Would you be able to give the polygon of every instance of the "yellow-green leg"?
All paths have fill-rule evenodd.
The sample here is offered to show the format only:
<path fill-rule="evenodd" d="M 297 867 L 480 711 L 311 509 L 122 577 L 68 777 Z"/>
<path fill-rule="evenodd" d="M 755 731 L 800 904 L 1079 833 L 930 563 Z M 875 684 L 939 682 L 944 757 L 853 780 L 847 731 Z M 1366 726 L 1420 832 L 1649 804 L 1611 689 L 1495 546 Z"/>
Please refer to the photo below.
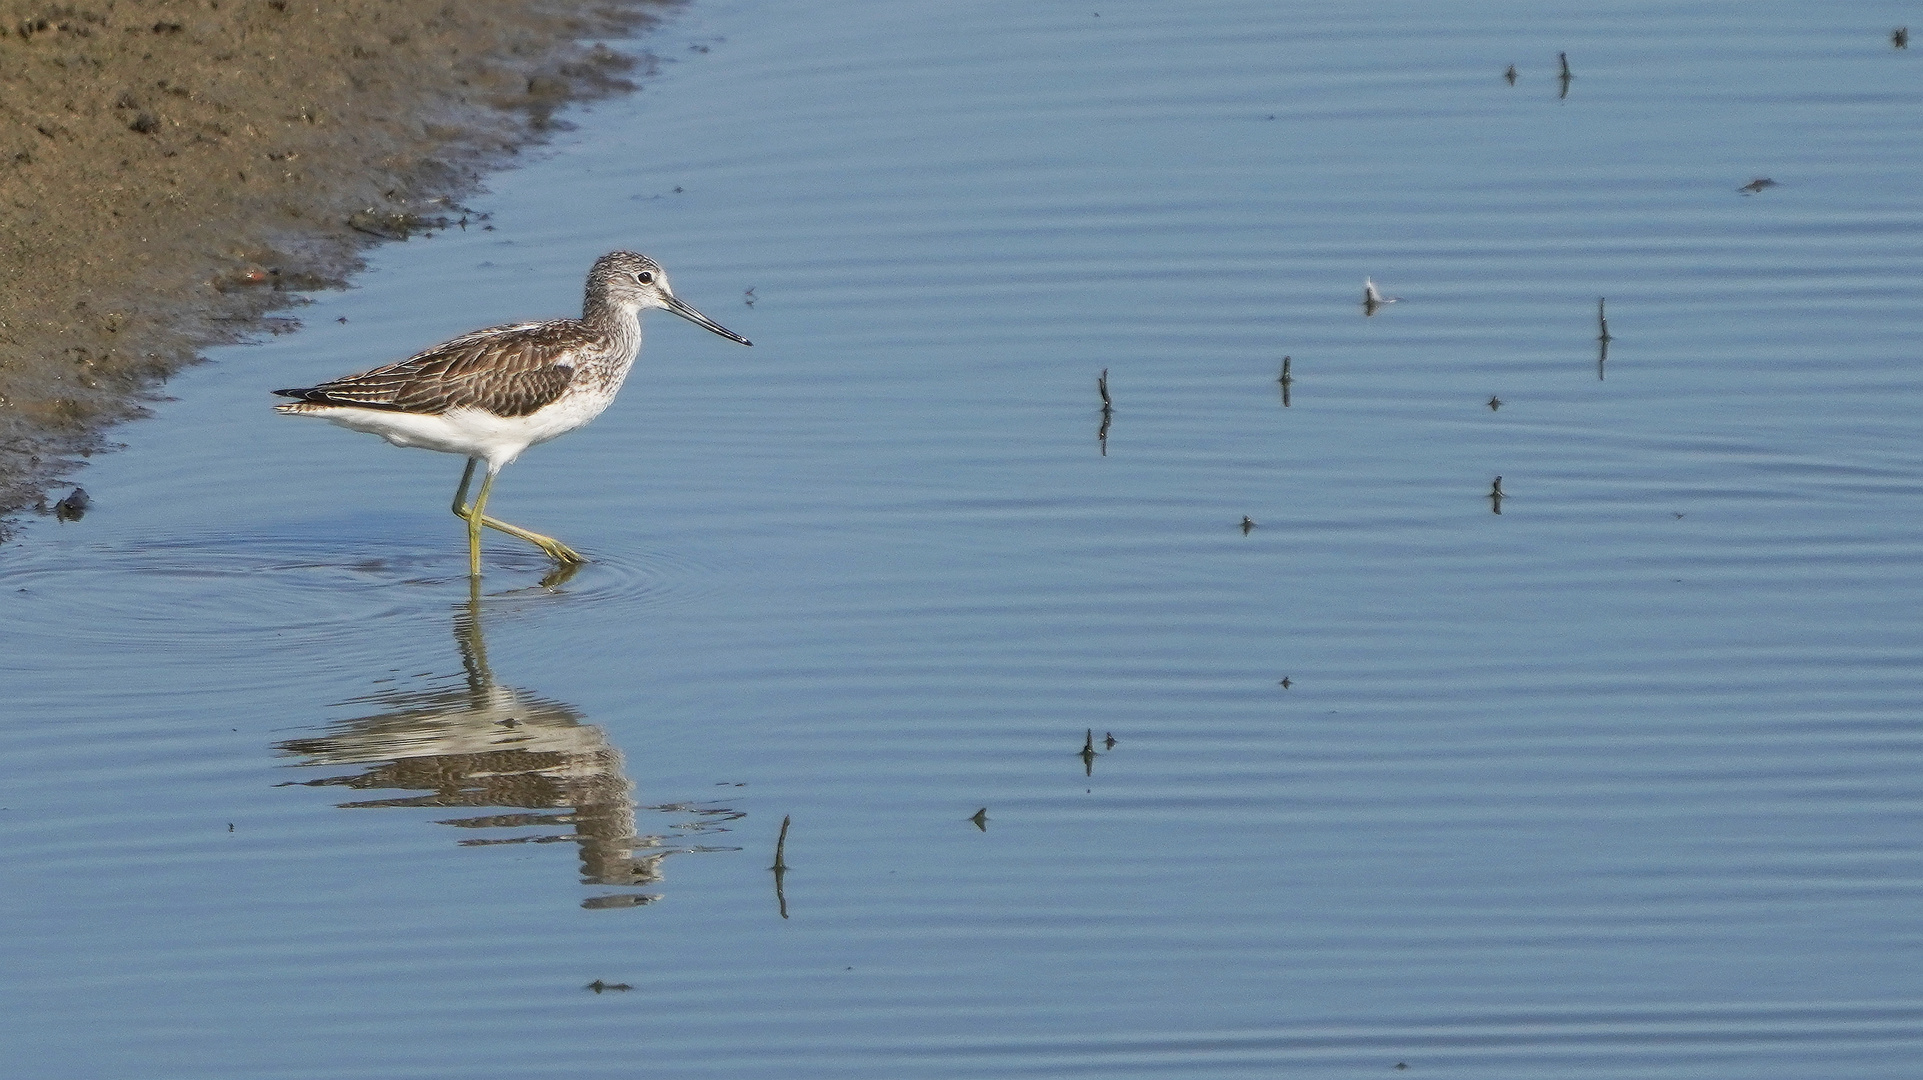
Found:
<path fill-rule="evenodd" d="M 470 576 L 480 577 L 481 528 L 487 526 L 533 543 L 563 567 L 586 562 L 583 557 L 558 540 L 484 515 L 484 509 L 496 474 L 492 471 L 487 474 L 472 506 L 465 505 L 468 487 L 479 458 L 469 458 L 452 506 L 453 513 L 467 522 L 469 532 Z"/>

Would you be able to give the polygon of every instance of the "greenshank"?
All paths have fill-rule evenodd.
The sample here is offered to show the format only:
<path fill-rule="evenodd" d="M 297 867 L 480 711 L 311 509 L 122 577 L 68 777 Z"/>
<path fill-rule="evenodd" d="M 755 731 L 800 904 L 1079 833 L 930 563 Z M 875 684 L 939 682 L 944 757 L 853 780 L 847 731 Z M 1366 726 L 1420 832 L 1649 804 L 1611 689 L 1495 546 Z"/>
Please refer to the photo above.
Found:
<path fill-rule="evenodd" d="M 620 250 L 600 257 L 589 271 L 582 317 L 490 327 L 462 335 L 399 362 L 309 387 L 273 391 L 298 401 L 276 405 L 277 412 L 322 418 L 351 429 L 379 435 L 394 445 L 464 455 L 468 460 L 451 509 L 467 523 L 471 577 L 481 575 L 481 529 L 486 526 L 529 541 L 565 568 L 584 562 L 583 557 L 560 541 L 484 514 L 495 477 L 523 451 L 587 424 L 612 402 L 642 347 L 640 312 L 662 308 L 745 346 L 752 343 L 701 314 L 672 293 L 667 274 L 653 259 Z M 471 505 L 466 497 L 477 466 L 485 462 L 486 474 Z"/>

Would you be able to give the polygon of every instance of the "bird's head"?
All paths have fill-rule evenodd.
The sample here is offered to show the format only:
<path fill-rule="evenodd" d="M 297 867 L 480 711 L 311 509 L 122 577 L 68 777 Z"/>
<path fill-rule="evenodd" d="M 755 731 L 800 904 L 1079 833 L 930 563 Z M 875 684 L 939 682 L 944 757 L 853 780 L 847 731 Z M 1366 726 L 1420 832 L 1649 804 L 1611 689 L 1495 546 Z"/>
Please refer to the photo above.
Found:
<path fill-rule="evenodd" d="M 652 259 L 644 255 L 626 251 L 616 251 L 600 257 L 591 270 L 587 285 L 587 305 L 591 310 L 598 301 L 629 315 L 652 308 L 665 309 L 724 337 L 744 345 L 752 345 L 747 339 L 721 326 L 676 297 L 672 292 L 666 272 Z"/>

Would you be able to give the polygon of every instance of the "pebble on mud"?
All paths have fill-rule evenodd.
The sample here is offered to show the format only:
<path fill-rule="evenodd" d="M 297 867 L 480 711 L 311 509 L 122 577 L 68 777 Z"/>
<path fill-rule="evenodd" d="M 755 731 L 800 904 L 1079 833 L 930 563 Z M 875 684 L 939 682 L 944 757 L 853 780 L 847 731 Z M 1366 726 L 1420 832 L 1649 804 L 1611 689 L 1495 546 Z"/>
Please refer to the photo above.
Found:
<path fill-rule="evenodd" d="M 53 505 L 52 510 L 53 516 L 60 522 L 77 521 L 83 518 L 90 503 L 90 498 L 82 487 L 75 487 L 67 496 Z"/>

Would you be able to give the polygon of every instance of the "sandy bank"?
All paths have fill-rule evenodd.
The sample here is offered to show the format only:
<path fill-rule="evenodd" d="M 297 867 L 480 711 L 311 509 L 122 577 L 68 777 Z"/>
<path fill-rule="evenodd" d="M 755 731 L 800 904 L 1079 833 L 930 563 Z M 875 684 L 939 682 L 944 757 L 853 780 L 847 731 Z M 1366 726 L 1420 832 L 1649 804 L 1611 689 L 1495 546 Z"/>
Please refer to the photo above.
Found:
<path fill-rule="evenodd" d="M 275 328 L 263 315 L 294 300 L 290 293 L 341 282 L 365 246 L 462 216 L 457 200 L 489 168 L 542 134 L 554 109 L 570 100 L 625 89 L 636 59 L 589 42 L 634 33 L 672 4 L 661 0 L 107 0 L 63 5 L 0 0 L 0 517 L 45 504 L 45 492 L 104 444 L 104 429 L 141 411 L 140 400 L 203 347 Z"/>

